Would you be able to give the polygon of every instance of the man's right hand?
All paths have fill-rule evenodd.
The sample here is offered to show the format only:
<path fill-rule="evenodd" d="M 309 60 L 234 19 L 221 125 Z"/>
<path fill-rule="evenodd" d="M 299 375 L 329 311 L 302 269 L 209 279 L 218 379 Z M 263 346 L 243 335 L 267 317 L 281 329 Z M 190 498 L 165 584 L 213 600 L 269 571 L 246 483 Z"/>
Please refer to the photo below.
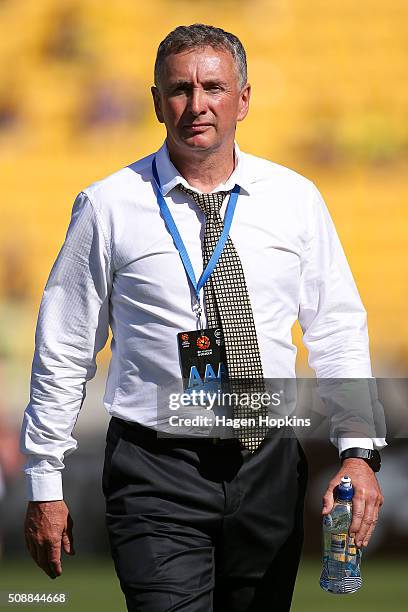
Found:
<path fill-rule="evenodd" d="M 74 555 L 72 528 L 73 522 L 64 500 L 53 501 L 40 502 L 30 501 L 28 505 L 24 528 L 27 547 L 34 560 L 45 573 L 54 579 L 62 574 L 61 555 L 61 544 L 66 554 Z"/>

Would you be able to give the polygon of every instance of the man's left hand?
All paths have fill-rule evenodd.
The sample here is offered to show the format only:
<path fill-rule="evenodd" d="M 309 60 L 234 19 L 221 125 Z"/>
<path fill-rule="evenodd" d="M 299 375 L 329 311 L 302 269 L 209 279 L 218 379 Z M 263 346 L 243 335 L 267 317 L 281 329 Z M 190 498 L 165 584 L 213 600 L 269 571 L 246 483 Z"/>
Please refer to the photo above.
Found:
<path fill-rule="evenodd" d="M 325 515 L 331 511 L 334 503 L 333 491 L 340 482 L 343 475 L 348 475 L 351 479 L 354 491 L 353 502 L 352 506 L 353 510 L 352 522 L 349 529 L 350 536 L 355 537 L 355 542 L 358 547 L 367 546 L 378 519 L 379 512 L 384 500 L 381 490 L 374 472 L 364 460 L 357 458 L 349 458 L 344 460 L 341 468 L 330 482 L 327 490 L 323 498 L 323 505 L 322 514 Z"/>

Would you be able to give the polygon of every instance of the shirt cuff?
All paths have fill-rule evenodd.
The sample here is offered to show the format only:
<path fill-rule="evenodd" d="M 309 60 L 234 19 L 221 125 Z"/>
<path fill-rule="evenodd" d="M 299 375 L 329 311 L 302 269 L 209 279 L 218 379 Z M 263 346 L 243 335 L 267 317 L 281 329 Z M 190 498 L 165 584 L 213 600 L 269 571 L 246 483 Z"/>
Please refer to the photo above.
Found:
<path fill-rule="evenodd" d="M 29 501 L 55 501 L 63 499 L 62 476 L 60 471 L 43 474 L 26 474 L 27 496 Z"/>
<path fill-rule="evenodd" d="M 349 448 L 357 448 L 373 449 L 375 448 L 379 450 L 387 445 L 387 444 L 384 438 L 375 438 L 373 439 L 366 437 L 359 438 L 355 437 L 349 438 L 343 437 L 337 439 L 337 443 L 336 446 L 338 447 L 339 455 L 340 456 L 342 452 Z"/>

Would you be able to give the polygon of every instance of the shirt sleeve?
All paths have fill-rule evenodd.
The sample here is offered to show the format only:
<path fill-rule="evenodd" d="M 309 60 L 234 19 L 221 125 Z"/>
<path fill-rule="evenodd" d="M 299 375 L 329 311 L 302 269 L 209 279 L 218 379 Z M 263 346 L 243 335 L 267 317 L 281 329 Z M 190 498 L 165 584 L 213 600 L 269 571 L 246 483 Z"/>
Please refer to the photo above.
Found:
<path fill-rule="evenodd" d="M 82 192 L 77 197 L 74 203 L 70 222 L 65 240 L 51 271 L 41 301 L 35 337 L 35 349 L 32 367 L 29 403 L 24 413 L 20 441 L 21 451 L 28 457 L 24 469 L 28 486 L 28 499 L 38 501 L 58 500 L 63 498 L 61 472 L 64 467 L 63 458 L 77 448 L 77 442 L 71 435 L 86 394 L 86 382 L 95 376 L 96 369 L 96 356 L 106 343 L 109 329 L 109 299 L 112 277 L 109 243 L 103 230 L 99 216 L 87 195 Z"/>
<path fill-rule="evenodd" d="M 363 396 L 367 398 L 366 405 L 359 396 L 358 409 L 352 405 L 346 406 L 345 395 L 336 388 L 336 395 L 343 398 L 333 407 L 344 411 L 344 419 L 338 413 L 331 421 L 331 440 L 341 452 L 350 447 L 381 448 L 386 445 L 384 435 L 385 427 L 382 407 L 377 400 L 372 400 L 372 388 L 375 383 L 372 378 L 367 325 L 367 316 L 334 225 L 324 201 L 317 188 L 313 184 L 308 231 L 308 238 L 302 258 L 299 303 L 299 320 L 303 333 L 303 341 L 309 353 L 309 364 L 315 370 L 318 381 L 322 379 L 360 379 L 364 389 Z M 333 388 L 333 384 L 328 383 L 324 392 L 327 401 L 327 388 Z M 354 390 L 350 397 L 358 397 Z M 361 433 L 370 430 L 371 435 Z"/>

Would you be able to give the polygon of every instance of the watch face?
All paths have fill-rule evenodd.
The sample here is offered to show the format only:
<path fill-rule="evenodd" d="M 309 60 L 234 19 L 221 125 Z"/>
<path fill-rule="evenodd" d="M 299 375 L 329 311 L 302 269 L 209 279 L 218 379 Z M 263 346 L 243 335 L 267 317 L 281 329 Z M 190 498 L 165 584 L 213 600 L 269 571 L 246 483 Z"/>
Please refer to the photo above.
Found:
<path fill-rule="evenodd" d="M 381 458 L 379 452 L 376 450 L 371 451 L 370 466 L 376 472 L 380 470 L 381 466 Z"/>

